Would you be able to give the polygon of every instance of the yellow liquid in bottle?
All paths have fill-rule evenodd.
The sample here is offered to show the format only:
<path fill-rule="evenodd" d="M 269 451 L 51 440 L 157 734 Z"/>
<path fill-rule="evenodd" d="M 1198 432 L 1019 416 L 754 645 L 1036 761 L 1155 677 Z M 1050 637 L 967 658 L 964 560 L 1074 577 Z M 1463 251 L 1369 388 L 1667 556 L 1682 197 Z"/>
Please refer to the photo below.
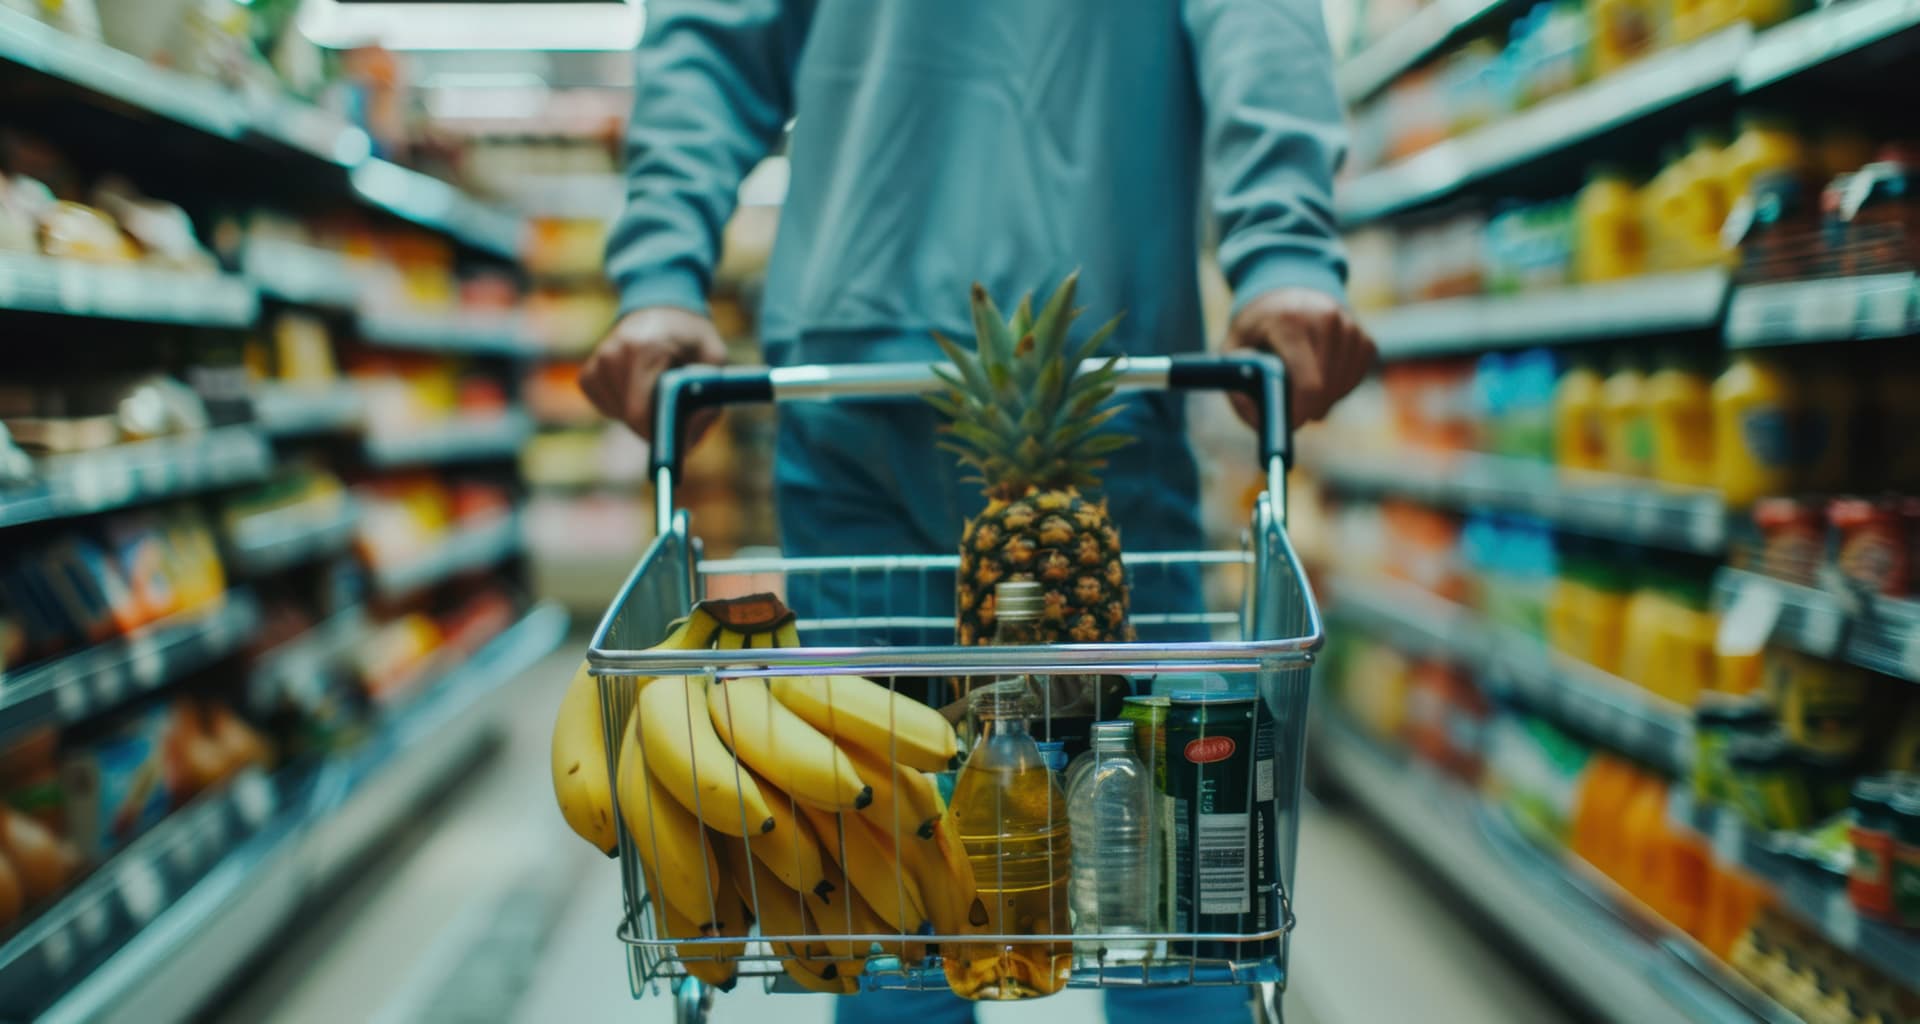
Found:
<path fill-rule="evenodd" d="M 1068 886 L 1071 851 L 1065 797 L 1022 721 L 990 720 L 956 783 L 952 805 L 987 920 L 971 922 L 980 934 L 1071 935 Z M 950 990 L 963 998 L 1003 1000 L 1051 995 L 1065 986 L 1072 966 L 1071 939 L 1053 942 L 968 943 L 942 953 Z"/>

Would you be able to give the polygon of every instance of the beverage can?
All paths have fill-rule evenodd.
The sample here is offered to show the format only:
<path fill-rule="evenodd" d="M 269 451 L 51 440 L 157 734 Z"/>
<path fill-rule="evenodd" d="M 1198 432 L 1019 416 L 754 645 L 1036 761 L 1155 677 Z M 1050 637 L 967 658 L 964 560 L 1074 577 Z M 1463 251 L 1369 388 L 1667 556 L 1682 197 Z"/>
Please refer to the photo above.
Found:
<path fill-rule="evenodd" d="M 1173 931 L 1188 933 L 1258 934 L 1277 928 L 1277 824 L 1274 807 L 1274 724 L 1256 696 L 1215 691 L 1171 694 L 1164 729 L 1166 783 L 1173 819 Z M 1277 954 L 1277 941 L 1241 942 L 1214 940 L 1174 943 L 1173 953 L 1208 959 L 1253 960 Z"/>

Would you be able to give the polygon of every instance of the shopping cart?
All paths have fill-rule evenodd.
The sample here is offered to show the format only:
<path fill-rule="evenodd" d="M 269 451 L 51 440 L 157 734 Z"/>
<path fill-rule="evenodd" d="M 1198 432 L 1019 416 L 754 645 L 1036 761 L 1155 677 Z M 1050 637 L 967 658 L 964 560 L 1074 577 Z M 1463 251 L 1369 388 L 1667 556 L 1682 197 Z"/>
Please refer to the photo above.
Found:
<path fill-rule="evenodd" d="M 1269 356 L 1134 358 L 1120 361 L 1122 390 L 1230 390 L 1250 396 L 1263 413 L 1258 445 L 1266 483 L 1241 550 L 1130 554 L 1124 559 L 1136 595 L 1167 573 L 1203 571 L 1211 598 L 1205 610 L 1133 617 L 1140 642 L 992 647 L 952 647 L 955 557 L 877 553 L 863 557 L 703 560 L 687 516 L 673 504 L 683 428 L 693 412 L 725 404 L 887 398 L 898 400 L 934 389 L 940 382 L 924 364 L 671 371 L 660 384 L 653 469 L 659 533 L 593 635 L 588 661 L 600 684 L 611 779 L 619 741 L 636 699 L 621 677 L 705 675 L 710 680 L 847 674 L 902 684 L 1046 675 L 1205 673 L 1251 679 L 1275 730 L 1274 776 L 1258 788 L 1272 791 L 1274 881 L 1243 929 L 1227 933 L 1075 934 L 1064 923 L 1050 935 L 869 934 L 836 936 L 874 954 L 838 968 L 867 988 L 948 988 L 937 956 L 911 963 L 877 952 L 885 944 L 970 942 L 1077 943 L 1076 951 L 1107 943 L 1156 942 L 1151 959 L 1115 963 L 1098 953 L 1076 953 L 1069 985 L 1089 987 L 1188 985 L 1257 986 L 1259 1012 L 1278 1022 L 1290 934 L 1310 662 L 1322 639 L 1320 615 L 1284 528 L 1288 436 L 1283 368 Z M 741 979 L 765 978 L 776 991 L 785 989 L 773 944 L 819 942 L 821 936 L 759 935 L 738 953 L 739 938 L 663 938 L 627 822 L 617 830 L 625 901 L 619 936 L 627 946 L 629 978 L 635 996 L 670 985 L 681 1021 L 704 1020 L 713 992 L 686 971 L 689 962 L 720 956 L 735 962 Z M 847 614 L 798 622 L 806 647 L 788 649 L 647 651 L 708 590 L 738 592 L 744 576 L 759 590 L 773 583 L 805 609 L 809 588 L 855 602 Z M 1184 949 L 1213 955 L 1159 955 Z"/>

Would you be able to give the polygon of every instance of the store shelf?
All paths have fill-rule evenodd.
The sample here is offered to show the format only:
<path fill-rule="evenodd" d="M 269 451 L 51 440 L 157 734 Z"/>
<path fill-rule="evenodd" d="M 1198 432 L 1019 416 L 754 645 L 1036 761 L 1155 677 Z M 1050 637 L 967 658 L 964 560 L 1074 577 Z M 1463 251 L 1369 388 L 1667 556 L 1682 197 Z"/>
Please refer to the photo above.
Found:
<path fill-rule="evenodd" d="M 1747 54 L 1741 59 L 1737 79 L 1741 91 L 1752 91 L 1842 57 L 1920 26 L 1920 3 L 1915 0 L 1842 0 L 1797 17 L 1760 34 Z"/>
<path fill-rule="evenodd" d="M 0 5 L 0 60 L 26 67 L 110 99 L 212 135 L 227 138 L 237 137 L 245 126 L 243 113 L 226 90 L 208 80 L 160 68 L 105 44 L 72 36 L 17 10 Z"/>
<path fill-rule="evenodd" d="M 1331 486 L 1347 490 L 1392 495 L 1463 510 L 1497 510 L 1533 515 L 1571 532 L 1635 544 L 1702 554 L 1718 554 L 1727 546 L 1727 515 L 1723 504 L 1714 492 L 1664 488 L 1647 481 L 1599 474 L 1564 472 L 1544 463 L 1472 453 L 1331 453 L 1332 445 L 1314 445 L 1302 450 L 1303 463 Z"/>
<path fill-rule="evenodd" d="M 353 669 L 358 651 L 368 636 L 368 618 L 365 608 L 353 605 L 256 657 L 249 672 L 246 691 L 249 709 L 262 716 L 277 710 L 282 699 L 290 699 L 303 708 L 320 705 L 332 680 Z"/>
<path fill-rule="evenodd" d="M 0 527 L 97 512 L 263 479 L 271 467 L 270 451 L 263 437 L 250 427 L 225 427 L 198 434 L 119 445 L 94 451 L 42 458 L 35 463 L 40 477 L 28 483 L 0 486 Z"/>
<path fill-rule="evenodd" d="M 243 575 L 262 575 L 343 552 L 352 546 L 359 521 L 359 509 L 351 498 L 341 495 L 250 514 L 230 524 L 226 538 L 230 570 Z"/>
<path fill-rule="evenodd" d="M 363 340 L 376 346 L 464 355 L 530 358 L 538 353 L 537 347 L 529 340 L 521 317 L 514 312 L 490 310 L 475 312 L 410 312 L 363 310 L 359 318 L 359 335 Z"/>
<path fill-rule="evenodd" d="M 1336 84 L 1341 97 L 1349 105 L 1362 101 L 1389 84 L 1403 73 L 1418 65 L 1479 20 L 1501 8 L 1506 0 L 1432 0 L 1413 15 L 1379 39 L 1345 60 L 1336 71 Z"/>
<path fill-rule="evenodd" d="M 1506 296 L 1480 296 L 1419 303 L 1393 309 L 1364 318 L 1385 361 L 1537 345 L 1576 344 L 1604 339 L 1711 330 L 1719 326 L 1728 295 L 1728 276 L 1719 270 L 1658 275 L 1602 284 L 1570 287 Z"/>
<path fill-rule="evenodd" d="M 1920 333 L 1920 274 L 1908 272 L 1746 286 L 1734 290 L 1725 327 L 1725 343 L 1732 348 L 1751 348 L 1790 344 L 1865 340 L 1906 336 Z"/>
<path fill-rule="evenodd" d="M 218 606 L 164 619 L 121 637 L 57 657 L 0 673 L 0 739 L 34 727 L 76 722 L 118 706 L 217 661 L 243 648 L 259 621 L 260 607 L 250 591 L 232 590 Z"/>
<path fill-rule="evenodd" d="M 1488 621 L 1470 609 L 1397 581 L 1362 581 L 1342 577 L 1335 582 L 1329 614 L 1384 637 L 1410 652 L 1444 658 L 1471 669 L 1488 689 L 1612 748 L 1651 764 L 1671 776 L 1684 777 L 1693 767 L 1692 719 L 1686 708 L 1658 697 L 1629 682 L 1548 648 L 1538 639 Z"/>
<path fill-rule="evenodd" d="M 1799 839 L 1791 834 L 1772 834 L 1749 827 L 1734 809 L 1697 803 L 1689 789 L 1675 787 L 1669 794 L 1669 818 L 1699 833 L 1711 842 L 1717 861 L 1740 866 L 1773 889 L 1780 905 L 1834 945 L 1909 987 L 1920 987 L 1920 936 L 1860 916 L 1848 897 L 1845 876 L 1793 855 L 1786 845 Z"/>
<path fill-rule="evenodd" d="M 358 431 L 364 425 L 365 403 L 359 388 L 348 382 L 343 381 L 312 386 L 269 382 L 256 385 L 251 395 L 255 424 L 270 437 L 282 438 Z"/>
<path fill-rule="evenodd" d="M 523 546 L 518 515 L 503 515 L 485 524 L 463 527 L 434 547 L 398 564 L 373 566 L 376 589 L 383 595 L 393 597 L 403 596 L 438 584 L 461 574 L 487 568 L 515 556 Z"/>
<path fill-rule="evenodd" d="M 363 200 L 421 226 L 443 231 L 474 247 L 511 260 L 519 254 L 523 225 L 519 217 L 473 198 L 456 187 L 431 176 L 375 157 L 353 167 L 350 173 L 351 186 Z"/>
<path fill-rule="evenodd" d="M 259 299 L 250 283 L 233 275 L 187 272 L 135 264 L 104 264 L 20 254 L 0 254 L 0 309 L 79 317 L 217 327 L 244 327 L 254 323 Z"/>
<path fill-rule="evenodd" d="M 345 256 L 332 250 L 281 239 L 259 238 L 248 242 L 241 258 L 242 273 L 266 295 L 284 302 L 337 310 L 351 310 L 357 306 L 362 288 L 361 276 Z"/>
<path fill-rule="evenodd" d="M 510 409 L 502 412 L 456 416 L 444 422 L 416 428 L 406 433 L 369 432 L 364 439 L 365 454 L 369 462 L 378 467 L 386 467 L 513 459 L 532 434 L 532 421 L 522 410 Z"/>
<path fill-rule="evenodd" d="M 262 948 L 374 841 L 402 823 L 479 751 L 493 725 L 494 696 L 560 643 L 567 625 L 563 612 L 540 605 L 465 661 L 432 681 L 419 698 L 389 714 L 365 744 L 325 760 L 316 770 L 287 769 L 273 780 L 247 775 L 154 828 L 0 948 L 0 1016 L 55 1022 L 137 1022 L 186 1018 Z"/>
<path fill-rule="evenodd" d="M 356 166 L 371 157 L 372 143 L 366 132 L 336 114 L 289 95 L 260 91 L 247 97 L 247 128 L 254 134 L 326 163 L 345 168 Z"/>
<path fill-rule="evenodd" d="M 1715 578 L 1716 603 L 1725 610 L 1753 603 L 1764 607 L 1755 614 L 1774 618 L 1771 640 L 1818 657 L 1843 660 L 1884 674 L 1920 683 L 1920 601 L 1848 594 L 1844 598 L 1818 588 L 1804 586 L 1737 569 L 1723 567 Z"/>
<path fill-rule="evenodd" d="M 1751 28 L 1742 24 L 1690 44 L 1652 55 L 1625 69 L 1498 122 L 1435 145 L 1393 165 L 1356 176 L 1338 191 L 1336 203 L 1341 220 L 1350 225 L 1375 219 L 1452 195 L 1491 175 L 1553 154 L 1606 132 L 1669 109 L 1696 96 L 1730 84 L 1752 38 Z"/>
<path fill-rule="evenodd" d="M 1531 845 L 1468 788 L 1419 765 L 1391 758 L 1345 727 L 1328 723 L 1315 734 L 1311 748 L 1341 785 L 1452 886 L 1602 1019 L 1625 1023 L 1790 1021 L 1778 1007 L 1768 1006 L 1758 1014 L 1748 1006 L 1758 993 L 1729 991 L 1729 984 L 1703 973 L 1676 952 L 1687 944 L 1668 930 L 1640 920 L 1631 908 L 1614 905 L 1593 887 L 1580 884 L 1557 855 Z"/>

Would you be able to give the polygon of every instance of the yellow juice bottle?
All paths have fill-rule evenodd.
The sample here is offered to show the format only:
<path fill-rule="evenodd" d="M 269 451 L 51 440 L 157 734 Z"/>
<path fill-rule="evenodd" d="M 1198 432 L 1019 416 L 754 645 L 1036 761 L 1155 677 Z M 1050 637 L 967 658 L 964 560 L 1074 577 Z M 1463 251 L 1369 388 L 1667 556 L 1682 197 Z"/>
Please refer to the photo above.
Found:
<path fill-rule="evenodd" d="M 1669 353 L 1662 356 L 1658 370 L 1647 379 L 1645 397 L 1651 437 L 1650 462 L 1652 477 L 1661 482 L 1677 486 L 1705 488 L 1712 486 L 1715 462 L 1715 443 L 1710 380 L 1679 353 Z"/>
<path fill-rule="evenodd" d="M 1646 404 L 1646 377 L 1636 360 L 1630 356 L 1621 358 L 1603 385 L 1602 402 L 1607 472 L 1631 476 L 1646 476 L 1650 469 L 1651 437 Z"/>
<path fill-rule="evenodd" d="M 1631 277 L 1645 272 L 1647 265 L 1647 246 L 1639 191 L 1625 173 L 1613 168 L 1598 168 L 1577 198 L 1575 209 L 1576 229 L 1575 274 L 1579 282 L 1594 283 Z"/>
<path fill-rule="evenodd" d="M 1726 193 L 1731 202 L 1737 202 L 1751 193 L 1753 183 L 1760 178 L 1783 172 L 1805 178 L 1809 167 L 1809 149 L 1789 119 L 1762 111 L 1742 115 L 1739 133 L 1723 155 Z"/>
<path fill-rule="evenodd" d="M 1715 481 L 1727 506 L 1734 509 L 1745 509 L 1762 497 L 1787 493 L 1791 487 L 1794 467 L 1796 399 L 1792 382 L 1777 362 L 1746 355 L 1737 356 L 1712 386 L 1715 451 Z"/>
<path fill-rule="evenodd" d="M 1606 468 L 1606 440 L 1603 404 L 1603 378 L 1591 364 L 1583 362 L 1574 365 L 1563 374 L 1556 385 L 1554 400 L 1554 439 L 1556 463 L 1563 470 L 1599 472 Z"/>

